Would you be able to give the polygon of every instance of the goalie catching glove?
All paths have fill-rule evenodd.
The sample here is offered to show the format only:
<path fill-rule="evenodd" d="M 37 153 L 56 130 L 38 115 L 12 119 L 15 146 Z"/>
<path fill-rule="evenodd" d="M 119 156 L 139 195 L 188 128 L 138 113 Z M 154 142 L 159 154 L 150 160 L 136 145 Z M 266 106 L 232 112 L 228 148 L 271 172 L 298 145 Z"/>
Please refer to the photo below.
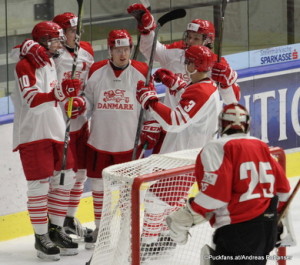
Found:
<path fill-rule="evenodd" d="M 195 225 L 208 221 L 209 220 L 205 218 L 201 215 L 195 212 L 190 205 L 191 201 L 195 198 L 191 198 L 187 201 L 186 206 L 185 206 L 167 216 L 166 219 L 167 224 L 170 230 L 170 236 L 176 243 L 181 244 L 186 244 L 187 242 L 190 228 L 194 226 Z"/>
<path fill-rule="evenodd" d="M 159 123 L 154 120 L 150 120 L 152 121 L 145 121 L 142 128 L 141 137 L 141 142 L 142 146 L 146 146 L 144 145 L 147 144 L 147 150 L 151 149 L 155 148 L 154 147 L 157 143 L 159 139 L 161 131 L 161 127 Z"/>
<path fill-rule="evenodd" d="M 77 118 L 79 115 L 83 114 L 86 109 L 86 105 L 85 100 L 81 97 L 74 97 L 72 101 L 72 108 L 71 117 L 69 118 L 73 119 Z M 66 114 L 67 112 L 68 114 L 68 110 L 70 102 L 69 100 L 68 103 L 67 101 L 64 107 L 65 107 Z"/>
<path fill-rule="evenodd" d="M 157 82 L 161 82 L 162 83 L 169 88 L 169 91 L 171 95 L 176 95 L 177 91 L 178 91 L 182 89 L 188 85 L 181 79 L 181 78 L 177 76 L 171 71 L 167 69 L 161 68 L 156 71 L 153 76 L 155 81 Z"/>
<path fill-rule="evenodd" d="M 227 63 L 223 61 L 224 62 L 215 62 L 212 68 L 211 77 L 215 82 L 219 82 L 222 89 L 223 88 L 227 88 L 231 86 L 236 82 L 237 78 L 237 72 L 230 67 Z"/>
<path fill-rule="evenodd" d="M 32 40 L 26 40 L 21 44 L 20 51 L 20 57 L 22 58 L 26 58 L 36 69 L 44 67 L 48 62 L 51 66 L 51 64 L 49 56 L 46 49 L 37 42 L 36 42 Z"/>
<path fill-rule="evenodd" d="M 66 98 L 71 97 L 75 97 L 79 94 L 82 84 L 80 80 L 78 79 L 67 79 L 62 82 L 61 87 L 60 86 L 56 86 L 54 90 L 54 94 L 55 98 L 59 101 L 64 101 Z"/>
<path fill-rule="evenodd" d="M 156 24 L 154 19 L 152 15 L 148 9 L 144 7 L 144 5 L 137 3 L 132 5 L 131 5 L 127 8 L 127 12 L 131 15 L 137 20 L 138 24 L 138 29 L 141 34 L 145 34 L 146 35 L 150 33 L 150 31 L 154 30 L 156 28 Z"/>
<path fill-rule="evenodd" d="M 154 101 L 158 101 L 158 98 L 156 90 L 153 83 L 151 81 L 148 86 L 146 86 L 144 81 L 140 80 L 137 84 L 136 97 L 138 101 L 141 105 L 143 109 L 148 109 L 150 103 Z"/>

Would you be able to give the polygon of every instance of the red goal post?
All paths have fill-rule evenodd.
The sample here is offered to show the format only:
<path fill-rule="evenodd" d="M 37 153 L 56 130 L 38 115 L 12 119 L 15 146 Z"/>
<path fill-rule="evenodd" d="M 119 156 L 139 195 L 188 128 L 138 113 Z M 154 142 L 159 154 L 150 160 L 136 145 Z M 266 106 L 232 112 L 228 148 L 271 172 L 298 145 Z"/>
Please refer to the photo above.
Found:
<path fill-rule="evenodd" d="M 194 173 L 195 161 L 200 149 L 193 149 L 162 155 L 153 155 L 147 158 L 109 167 L 103 171 L 104 181 L 104 202 L 99 232 L 92 260 L 91 265 L 103 264 L 110 265 L 156 265 L 160 264 L 169 265 L 199 265 L 201 260 L 200 251 L 205 244 L 211 244 L 213 230 L 208 222 L 191 228 L 191 236 L 186 245 L 174 245 L 169 237 L 156 235 L 158 227 L 163 235 L 166 228 L 164 224 L 166 215 L 185 204 L 180 198 L 194 195 L 197 191 Z M 281 165 L 285 168 L 285 155 L 283 150 L 277 147 L 271 149 L 272 154 L 276 157 Z M 276 256 L 285 256 L 285 248 L 281 248 L 277 251 Z M 153 243 L 145 244 L 148 236 L 157 238 Z M 143 230 L 148 215 L 151 223 L 147 223 L 147 232 Z M 284 259 L 278 259 L 278 265 L 286 264 Z M 146 210 L 150 204 L 152 211 L 149 216 Z"/>

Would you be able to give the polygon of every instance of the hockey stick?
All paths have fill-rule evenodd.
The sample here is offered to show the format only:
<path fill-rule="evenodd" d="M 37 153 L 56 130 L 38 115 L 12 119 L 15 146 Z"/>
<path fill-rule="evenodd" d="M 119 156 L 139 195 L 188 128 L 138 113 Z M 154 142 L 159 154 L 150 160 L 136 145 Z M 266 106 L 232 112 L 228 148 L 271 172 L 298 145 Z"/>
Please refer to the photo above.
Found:
<path fill-rule="evenodd" d="M 158 19 L 153 40 L 151 52 L 149 60 L 149 65 L 147 74 L 146 79 L 145 86 L 148 86 L 150 82 L 151 74 L 153 66 L 154 57 L 158 35 L 158 33 L 161 27 L 166 23 L 173 20 L 185 17 L 186 13 L 187 12 L 183 9 L 175 9 L 165 14 L 161 17 Z M 135 160 L 136 158 L 137 151 L 139 139 L 141 132 L 141 127 L 143 120 L 144 111 L 143 108 L 141 108 L 139 116 L 137 129 L 135 139 L 134 147 L 133 151 L 132 160 Z"/>
<path fill-rule="evenodd" d="M 139 52 L 139 49 L 141 36 L 140 32 L 138 32 L 137 39 L 137 44 L 135 48 L 133 56 L 133 60 L 136 60 Z M 151 7 L 149 1 L 147 0 L 140 0 L 140 1 L 143 5 L 146 8 L 150 11 L 151 11 Z M 138 20 L 136 21 L 140 21 L 142 16 L 145 13 L 143 12 L 139 12 L 139 13 L 135 15 L 135 18 Z"/>
<path fill-rule="evenodd" d="M 228 1 L 229 3 L 229 0 L 222 0 L 221 9 L 221 13 L 219 25 L 219 40 L 217 50 L 218 62 L 222 61 L 221 60 L 222 54 L 222 49 L 223 33 L 224 25 L 225 11 L 227 4 Z"/>
<path fill-rule="evenodd" d="M 280 224 L 281 220 L 285 215 L 291 203 L 298 191 L 300 187 L 300 179 L 299 179 L 296 185 L 284 206 L 278 217 L 278 224 Z"/>
<path fill-rule="evenodd" d="M 60 179 L 60 185 L 64 185 L 65 172 L 67 161 L 67 155 L 69 144 L 69 137 L 71 122 L 72 108 L 73 102 L 73 98 L 69 98 L 69 103 L 67 113 L 66 128 L 64 142 L 62 165 Z M 72 67 L 71 78 L 74 79 L 77 64 L 78 52 L 80 43 L 80 39 L 82 23 L 81 18 L 82 12 L 83 0 L 77 0 L 78 8 L 78 15 L 76 33 L 75 42 L 74 55 Z"/>

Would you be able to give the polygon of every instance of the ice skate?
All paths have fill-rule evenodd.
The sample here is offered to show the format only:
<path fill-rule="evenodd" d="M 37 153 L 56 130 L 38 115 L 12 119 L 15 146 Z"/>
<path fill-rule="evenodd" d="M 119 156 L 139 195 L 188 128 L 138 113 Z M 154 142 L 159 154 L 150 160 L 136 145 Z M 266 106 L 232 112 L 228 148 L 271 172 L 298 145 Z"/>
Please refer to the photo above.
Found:
<path fill-rule="evenodd" d="M 41 258 L 42 259 L 46 259 L 56 261 L 60 260 L 60 249 L 51 241 L 48 233 L 41 235 L 39 235 L 35 234 L 35 248 L 37 251 L 37 257 Z"/>
<path fill-rule="evenodd" d="M 51 223 L 49 231 L 50 230 L 49 234 L 50 238 L 60 249 L 60 255 L 63 256 L 68 256 L 77 255 L 78 253 L 78 244 L 72 241 L 72 238 L 68 235 L 65 232 L 63 228 L 52 224 Z"/>
<path fill-rule="evenodd" d="M 84 240 L 87 236 L 93 232 L 93 230 L 86 227 L 83 227 L 80 222 L 77 218 L 73 217 L 66 216 L 64 223 L 64 228 L 65 232 L 69 235 L 76 241 L 80 241 Z"/>
<path fill-rule="evenodd" d="M 88 236 L 84 238 L 85 246 L 86 249 L 93 249 L 95 247 L 95 243 L 96 243 L 99 230 L 99 228 L 96 228 L 93 232 L 87 235 Z"/>

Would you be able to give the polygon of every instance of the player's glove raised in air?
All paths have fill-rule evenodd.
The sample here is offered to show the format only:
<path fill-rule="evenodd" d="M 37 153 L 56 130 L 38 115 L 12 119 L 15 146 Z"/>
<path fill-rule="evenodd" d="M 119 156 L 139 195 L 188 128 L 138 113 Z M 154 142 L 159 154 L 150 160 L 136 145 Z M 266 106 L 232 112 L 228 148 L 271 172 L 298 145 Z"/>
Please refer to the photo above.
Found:
<path fill-rule="evenodd" d="M 237 72 L 230 67 L 226 62 L 221 62 L 216 62 L 215 63 L 212 68 L 211 77 L 215 82 L 219 82 L 222 89 L 223 88 L 227 88 L 235 83 L 237 79 Z"/>
<path fill-rule="evenodd" d="M 152 15 L 148 9 L 144 7 L 144 5 L 137 3 L 132 5 L 131 5 L 127 8 L 127 12 L 134 17 L 135 17 L 138 23 L 138 30 L 139 30 L 141 34 L 148 34 L 157 27 L 154 19 Z"/>
<path fill-rule="evenodd" d="M 158 69 L 153 75 L 153 77 L 156 82 L 160 82 L 162 83 L 169 88 L 169 91 L 171 95 L 176 95 L 177 92 L 187 86 L 186 82 L 184 82 L 181 78 L 177 76 L 171 71 L 167 69 L 161 68 L 162 69 Z"/>
<path fill-rule="evenodd" d="M 147 150 L 155 148 L 154 147 L 159 139 L 161 131 L 161 127 L 159 123 L 157 121 L 153 120 L 150 121 L 145 121 L 143 125 L 140 138 L 141 142 L 141 144 L 144 148 L 145 144 L 147 144 Z"/>
<path fill-rule="evenodd" d="M 138 101 L 141 105 L 143 109 L 148 109 L 150 103 L 154 101 L 158 101 L 158 98 L 156 90 L 153 83 L 151 81 L 148 86 L 145 86 L 145 82 L 141 80 L 137 83 L 136 97 Z"/>
<path fill-rule="evenodd" d="M 69 118 L 73 119 L 77 118 L 79 115 L 83 114 L 86 109 L 86 104 L 85 100 L 81 97 L 74 97 L 72 101 L 72 108 L 71 117 Z M 70 101 L 69 101 L 67 102 L 66 103 L 64 107 L 65 107 L 66 114 L 68 112 Z"/>
<path fill-rule="evenodd" d="M 187 202 L 186 206 L 183 207 L 167 216 L 166 219 L 167 224 L 170 230 L 170 236 L 176 243 L 181 244 L 186 244 L 188 240 L 189 231 L 192 226 L 202 223 L 207 221 L 207 219 L 202 216 L 194 211 L 191 206 L 190 203 L 194 198 L 190 198 Z"/>
<path fill-rule="evenodd" d="M 47 63 L 51 63 L 50 58 L 47 52 L 46 48 L 45 48 L 38 43 L 32 40 L 25 40 L 22 44 L 20 48 L 20 57 L 22 58 L 26 58 L 36 69 L 44 67 Z"/>
<path fill-rule="evenodd" d="M 60 86 L 56 86 L 54 90 L 54 94 L 55 98 L 59 101 L 63 101 L 67 98 L 70 97 L 74 97 L 78 96 L 79 93 L 82 85 L 81 81 L 78 79 L 67 79 L 62 82 L 61 87 Z"/>

